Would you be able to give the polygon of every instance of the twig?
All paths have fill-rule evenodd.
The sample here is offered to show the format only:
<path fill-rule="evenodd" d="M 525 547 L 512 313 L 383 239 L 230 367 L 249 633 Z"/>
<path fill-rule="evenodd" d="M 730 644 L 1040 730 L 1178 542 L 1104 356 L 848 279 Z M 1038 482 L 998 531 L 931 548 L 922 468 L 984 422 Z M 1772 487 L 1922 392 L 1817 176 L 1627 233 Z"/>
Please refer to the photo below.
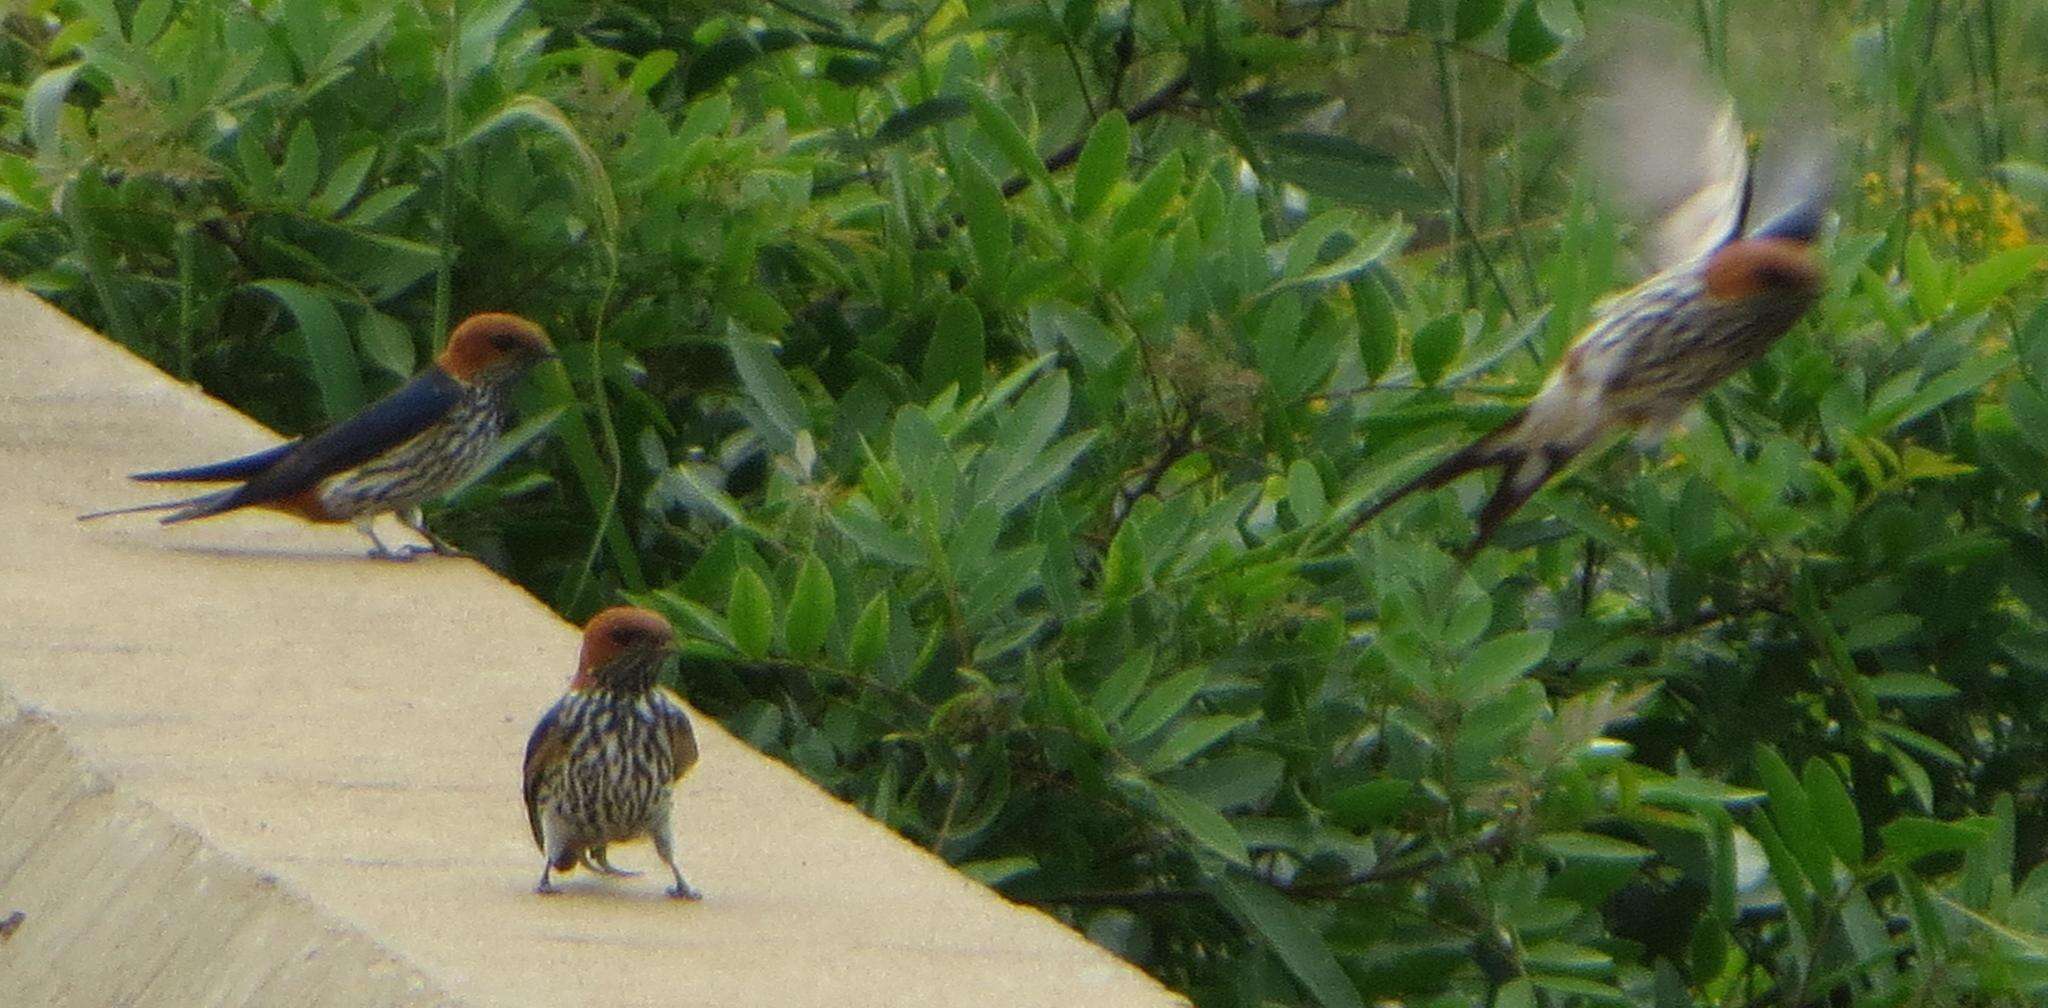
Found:
<path fill-rule="evenodd" d="M 1126 487 L 1121 491 L 1113 508 L 1110 526 L 1105 535 L 1105 542 L 1112 542 L 1138 500 L 1154 491 L 1171 467 L 1191 452 L 1194 445 L 1193 436 L 1198 417 L 1197 411 L 1190 405 L 1180 426 L 1169 436 L 1161 452 L 1136 483 Z"/>

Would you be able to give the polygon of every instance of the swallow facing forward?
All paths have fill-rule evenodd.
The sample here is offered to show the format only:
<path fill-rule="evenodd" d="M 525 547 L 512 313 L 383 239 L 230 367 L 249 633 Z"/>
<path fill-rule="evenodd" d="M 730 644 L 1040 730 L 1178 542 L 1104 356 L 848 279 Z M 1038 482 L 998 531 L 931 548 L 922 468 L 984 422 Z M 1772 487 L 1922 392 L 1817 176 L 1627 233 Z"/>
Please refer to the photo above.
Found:
<path fill-rule="evenodd" d="M 208 517 L 247 507 L 263 507 L 321 522 L 350 522 L 372 540 L 372 557 L 404 560 L 425 550 L 415 547 L 393 551 L 378 538 L 371 524 L 377 515 L 391 513 L 428 540 L 432 551 L 453 556 L 459 552 L 426 528 L 420 506 L 463 484 L 485 466 L 508 423 L 510 390 L 532 366 L 555 355 L 541 327 L 516 315 L 482 312 L 459 323 L 433 364 L 407 383 L 355 415 L 315 435 L 235 459 L 183 469 L 133 474 L 132 479 L 149 482 L 237 482 L 237 486 L 193 497 L 91 513 L 80 519 L 167 509 L 166 524 Z"/>
<path fill-rule="evenodd" d="M 1656 274 L 1606 303 L 1560 361 L 1533 400 L 1511 419 L 1392 492 L 1353 521 L 1354 529 L 1411 493 L 1438 488 L 1473 470 L 1498 466 L 1503 475 L 1479 516 L 1474 552 L 1554 475 L 1583 451 L 1619 429 L 1658 430 L 1676 421 L 1692 403 L 1724 379 L 1758 361 L 1818 301 L 1824 274 L 1812 248 L 1833 195 L 1827 156 L 1814 149 L 1798 152 L 1777 184 L 1783 209 L 1752 227 L 1751 210 L 1757 184 L 1732 104 L 1713 100 L 1692 65 L 1648 44 L 1618 66 L 1616 113 L 1594 139 L 1600 161 L 1621 195 L 1660 215 L 1646 242 Z"/>
<path fill-rule="evenodd" d="M 693 901 L 702 895 L 685 881 L 675 863 L 670 818 L 672 786 L 697 762 L 698 748 L 682 701 L 656 681 L 661 668 L 673 651 L 674 631 L 662 617 L 643 608 L 615 607 L 596 614 L 586 625 L 578 668 L 566 694 L 545 713 L 529 738 L 524 760 L 523 792 L 533 838 L 546 860 L 536 893 L 553 893 L 552 873 L 572 871 L 579 863 L 603 874 L 629 875 L 612 867 L 606 858 L 607 844 L 648 837 L 675 879 L 668 895 Z"/>

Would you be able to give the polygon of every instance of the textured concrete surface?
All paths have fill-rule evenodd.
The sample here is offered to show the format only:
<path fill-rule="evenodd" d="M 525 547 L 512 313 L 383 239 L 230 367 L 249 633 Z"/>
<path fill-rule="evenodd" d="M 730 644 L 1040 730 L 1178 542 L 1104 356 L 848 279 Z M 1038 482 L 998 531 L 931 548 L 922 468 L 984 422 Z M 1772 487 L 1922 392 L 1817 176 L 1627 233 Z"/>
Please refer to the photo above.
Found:
<path fill-rule="evenodd" d="M 0 948 L 0 1002 L 27 1005 L 804 1005 L 1141 1006 L 1184 1002 L 1042 914 L 1010 904 L 698 717 L 703 763 L 678 789 L 676 830 L 685 874 L 708 895 L 697 905 L 665 900 L 656 872 L 625 881 L 574 874 L 558 897 L 530 893 L 539 867 L 518 794 L 525 734 L 573 669 L 577 633 L 530 597 L 472 561 L 370 562 L 356 533 L 257 513 L 163 529 L 146 514 L 78 525 L 78 512 L 154 499 L 125 472 L 208 460 L 270 444 L 275 436 L 10 286 L 0 293 L 0 697 L 0 920 L 23 914 Z M 659 868 L 645 845 L 616 852 L 621 867 Z"/>

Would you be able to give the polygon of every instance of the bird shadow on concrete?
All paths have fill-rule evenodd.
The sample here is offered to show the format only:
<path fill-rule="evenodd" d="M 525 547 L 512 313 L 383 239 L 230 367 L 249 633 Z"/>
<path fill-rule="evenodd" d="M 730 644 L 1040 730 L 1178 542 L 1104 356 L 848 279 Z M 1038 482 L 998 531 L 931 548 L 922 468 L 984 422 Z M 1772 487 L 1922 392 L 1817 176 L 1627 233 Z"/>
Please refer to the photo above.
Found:
<path fill-rule="evenodd" d="M 429 555 L 401 561 L 372 557 L 363 549 L 338 548 L 330 550 L 307 548 L 209 544 L 167 543 L 151 548 L 168 552 L 232 559 L 268 559 L 326 563 L 344 563 L 371 566 L 391 566 L 402 567 L 438 559 Z"/>

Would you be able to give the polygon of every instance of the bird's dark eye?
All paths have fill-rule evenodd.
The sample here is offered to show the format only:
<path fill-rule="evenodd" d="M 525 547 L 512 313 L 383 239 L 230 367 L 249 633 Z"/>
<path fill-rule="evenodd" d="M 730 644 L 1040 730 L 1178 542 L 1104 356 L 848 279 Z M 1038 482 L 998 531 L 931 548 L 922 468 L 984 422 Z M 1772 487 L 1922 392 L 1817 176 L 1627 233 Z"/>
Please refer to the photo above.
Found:
<path fill-rule="evenodd" d="M 636 635 L 632 630 L 626 629 L 620 629 L 613 632 L 611 636 L 615 644 L 622 646 L 627 646 L 633 643 Z"/>
<path fill-rule="evenodd" d="M 500 334 L 492 337 L 491 344 L 497 351 L 509 353 L 518 348 L 518 340 L 510 334 Z"/>

